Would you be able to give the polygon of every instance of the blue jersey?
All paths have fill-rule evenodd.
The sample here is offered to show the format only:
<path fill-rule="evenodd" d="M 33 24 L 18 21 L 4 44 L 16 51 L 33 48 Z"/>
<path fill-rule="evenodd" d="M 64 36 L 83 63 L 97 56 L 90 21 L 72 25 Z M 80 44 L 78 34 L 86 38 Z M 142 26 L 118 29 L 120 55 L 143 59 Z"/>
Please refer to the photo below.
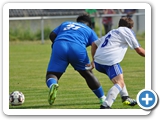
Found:
<path fill-rule="evenodd" d="M 73 42 L 78 44 L 86 48 L 86 47 L 91 45 L 92 43 L 93 42 L 98 39 L 98 38 L 94 31 L 86 25 L 82 23 L 73 22 L 67 21 L 68 22 L 64 22 L 59 26 L 52 31 L 57 35 L 57 36 L 55 40 L 55 42 L 61 40 L 63 40 Z"/>
<path fill-rule="evenodd" d="M 66 69 L 69 64 L 71 64 L 75 70 L 86 70 L 86 64 L 88 64 L 90 63 L 88 55 L 86 49 L 86 47 L 91 45 L 92 43 L 93 42 L 98 39 L 98 38 L 95 32 L 90 28 L 86 25 L 82 23 L 70 22 L 65 22 L 63 23 L 52 31 L 53 32 L 57 35 L 57 36 L 54 41 L 53 48 L 52 46 L 52 51 L 49 64 L 48 65 L 47 71 L 54 72 L 58 72 L 62 73 L 65 72 Z"/>

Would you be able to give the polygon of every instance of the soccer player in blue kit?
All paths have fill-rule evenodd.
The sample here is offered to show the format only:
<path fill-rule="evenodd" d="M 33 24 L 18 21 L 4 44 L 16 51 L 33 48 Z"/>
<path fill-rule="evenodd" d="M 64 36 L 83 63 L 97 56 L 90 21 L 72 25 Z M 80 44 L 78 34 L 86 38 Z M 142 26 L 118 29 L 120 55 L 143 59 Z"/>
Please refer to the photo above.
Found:
<path fill-rule="evenodd" d="M 52 42 L 52 50 L 50 60 L 48 64 L 48 66 L 46 76 L 46 83 L 49 89 L 48 101 L 51 106 L 54 103 L 59 85 L 58 86 L 58 81 L 62 75 L 65 71 L 68 65 L 71 64 L 74 69 L 79 72 L 80 75 L 85 79 L 88 86 L 100 100 L 101 104 L 105 98 L 105 96 L 101 85 L 97 78 L 94 76 L 92 72 L 89 68 L 91 67 L 90 64 L 89 58 L 86 49 L 86 47 L 90 46 L 94 41 L 98 39 L 97 35 L 96 34 L 91 28 L 91 20 L 89 16 L 84 14 L 79 16 L 78 15 L 77 22 L 73 22 L 69 21 L 64 22 L 56 28 L 51 32 L 49 37 Z M 72 78 L 75 79 L 77 78 Z"/>
<path fill-rule="evenodd" d="M 130 98 L 124 81 L 122 67 L 121 69 L 120 63 L 123 59 L 128 48 L 128 46 L 136 51 L 140 56 L 145 57 L 145 51 L 140 45 L 137 40 L 135 35 L 132 29 L 134 23 L 132 19 L 128 17 L 122 17 L 119 21 L 119 27 L 116 29 L 114 29 L 109 32 L 104 36 L 100 38 L 96 41 L 92 43 L 91 52 L 92 52 L 92 56 L 94 63 L 92 61 L 92 66 L 96 65 L 95 66 L 96 70 L 107 75 L 111 81 L 114 85 L 109 90 L 105 100 L 101 106 L 100 105 L 100 109 L 110 109 L 114 101 L 119 93 L 120 93 L 122 100 L 123 103 L 128 105 L 133 106 L 137 104 L 136 100 Z"/>

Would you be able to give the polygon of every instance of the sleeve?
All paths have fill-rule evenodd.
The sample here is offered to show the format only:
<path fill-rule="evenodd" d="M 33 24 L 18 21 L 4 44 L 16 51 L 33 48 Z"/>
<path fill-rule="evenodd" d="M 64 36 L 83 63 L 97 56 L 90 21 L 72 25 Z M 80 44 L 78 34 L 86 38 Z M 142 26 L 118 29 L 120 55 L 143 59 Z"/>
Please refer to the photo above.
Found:
<path fill-rule="evenodd" d="M 56 27 L 52 32 L 53 32 L 57 35 L 58 35 L 60 26 Z"/>
<path fill-rule="evenodd" d="M 128 44 L 131 49 L 134 49 L 140 47 L 140 45 L 137 39 L 136 38 L 135 34 L 133 30 L 127 28 L 125 31 L 127 33 L 123 35 L 125 35 L 124 38 Z"/>
<path fill-rule="evenodd" d="M 101 38 L 97 38 L 99 39 L 94 42 L 97 46 L 98 47 L 99 46 L 101 42 Z"/>
<path fill-rule="evenodd" d="M 91 31 L 91 32 L 89 39 L 87 47 L 88 45 L 89 47 L 92 43 L 93 42 L 97 40 L 98 38 L 98 37 L 94 31 Z"/>
<path fill-rule="evenodd" d="M 100 38 L 99 38 L 94 42 L 97 46 L 98 47 L 102 42 L 105 38 L 105 36 L 104 36 Z"/>

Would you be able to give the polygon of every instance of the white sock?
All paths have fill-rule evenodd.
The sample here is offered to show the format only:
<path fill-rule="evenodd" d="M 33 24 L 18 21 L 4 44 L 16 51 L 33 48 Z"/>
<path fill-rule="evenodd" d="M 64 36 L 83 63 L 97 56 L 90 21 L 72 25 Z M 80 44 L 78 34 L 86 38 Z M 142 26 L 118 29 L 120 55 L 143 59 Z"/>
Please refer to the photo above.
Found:
<path fill-rule="evenodd" d="M 104 101 L 106 98 L 106 96 L 104 95 L 99 99 L 102 99 Z"/>
<path fill-rule="evenodd" d="M 118 84 L 115 84 L 109 91 L 104 102 L 103 101 L 103 106 L 106 106 L 107 108 L 107 106 L 111 107 L 117 96 L 122 89 Z"/>
<path fill-rule="evenodd" d="M 125 96 L 129 96 L 128 93 L 126 86 L 125 84 L 124 86 L 120 92 L 120 96 L 122 97 Z"/>

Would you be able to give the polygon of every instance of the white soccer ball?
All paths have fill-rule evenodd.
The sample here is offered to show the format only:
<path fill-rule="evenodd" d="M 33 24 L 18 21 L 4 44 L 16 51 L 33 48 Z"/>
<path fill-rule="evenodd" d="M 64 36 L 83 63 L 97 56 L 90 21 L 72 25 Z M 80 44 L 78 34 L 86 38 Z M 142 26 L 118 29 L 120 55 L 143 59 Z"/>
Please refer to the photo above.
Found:
<path fill-rule="evenodd" d="M 12 106 L 16 106 L 21 105 L 24 103 L 25 99 L 25 97 L 23 93 L 19 91 L 13 91 L 9 96 L 9 102 Z"/>

